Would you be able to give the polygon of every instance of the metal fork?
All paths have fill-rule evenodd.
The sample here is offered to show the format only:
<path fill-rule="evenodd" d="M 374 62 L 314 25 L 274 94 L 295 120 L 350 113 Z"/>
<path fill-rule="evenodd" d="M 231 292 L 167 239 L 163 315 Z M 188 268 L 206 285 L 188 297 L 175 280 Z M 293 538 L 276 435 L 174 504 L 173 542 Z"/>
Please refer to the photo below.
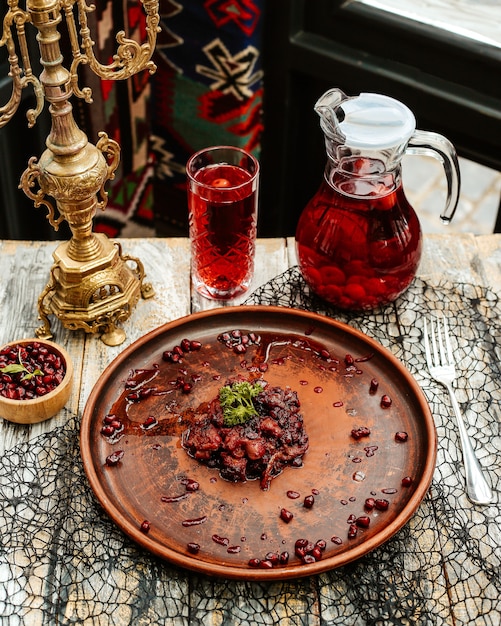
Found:
<path fill-rule="evenodd" d="M 447 321 L 444 316 L 441 324 L 438 318 L 435 327 L 431 319 L 431 349 L 429 339 L 426 318 L 424 318 L 424 344 L 427 363 L 431 376 L 448 390 L 458 425 L 465 469 L 466 491 L 468 497 L 474 504 L 490 504 L 494 499 L 493 493 L 483 475 L 481 467 L 475 455 L 453 388 L 452 384 L 456 377 L 456 373 L 453 354 Z"/>

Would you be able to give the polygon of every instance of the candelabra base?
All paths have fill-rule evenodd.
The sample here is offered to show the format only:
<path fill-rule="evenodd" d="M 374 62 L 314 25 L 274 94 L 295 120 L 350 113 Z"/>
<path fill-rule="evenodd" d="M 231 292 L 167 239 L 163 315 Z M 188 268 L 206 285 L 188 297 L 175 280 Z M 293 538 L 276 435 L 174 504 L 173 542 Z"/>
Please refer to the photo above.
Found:
<path fill-rule="evenodd" d="M 53 255 L 54 263 L 51 269 L 49 281 L 39 298 L 38 303 L 39 316 L 43 323 L 36 331 L 38 337 L 48 339 L 52 337 L 49 315 L 55 315 L 64 327 L 73 330 L 83 329 L 87 333 L 101 334 L 101 339 L 106 345 L 113 346 L 119 345 L 126 339 L 126 332 L 118 325 L 129 318 L 140 296 L 146 299 L 155 295 L 151 284 L 143 282 L 144 270 L 142 263 L 137 258 L 123 254 L 121 245 L 108 239 L 106 235 L 99 233 L 94 233 L 91 248 L 97 248 L 98 252 L 91 259 L 77 260 L 71 254 L 72 239 L 58 246 Z"/>

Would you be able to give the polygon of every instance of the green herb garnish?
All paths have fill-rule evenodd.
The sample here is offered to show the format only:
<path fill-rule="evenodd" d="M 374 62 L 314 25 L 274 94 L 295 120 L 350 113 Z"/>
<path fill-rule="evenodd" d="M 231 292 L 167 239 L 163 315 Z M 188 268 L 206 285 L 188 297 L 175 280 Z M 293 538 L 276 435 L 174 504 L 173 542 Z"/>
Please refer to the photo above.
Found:
<path fill-rule="evenodd" d="M 38 375 L 43 375 L 43 373 L 40 369 L 36 368 L 34 371 L 30 372 L 27 368 L 22 362 L 20 351 L 18 353 L 18 359 L 19 363 L 13 363 L 0 368 L 0 373 L 10 374 L 25 373 L 20 380 L 29 380 Z"/>
<path fill-rule="evenodd" d="M 245 423 L 252 417 L 258 414 L 254 406 L 252 399 L 258 395 L 264 388 L 258 383 L 252 384 L 246 381 L 239 381 L 222 387 L 219 392 L 219 398 L 224 417 L 224 426 L 233 426 Z"/>

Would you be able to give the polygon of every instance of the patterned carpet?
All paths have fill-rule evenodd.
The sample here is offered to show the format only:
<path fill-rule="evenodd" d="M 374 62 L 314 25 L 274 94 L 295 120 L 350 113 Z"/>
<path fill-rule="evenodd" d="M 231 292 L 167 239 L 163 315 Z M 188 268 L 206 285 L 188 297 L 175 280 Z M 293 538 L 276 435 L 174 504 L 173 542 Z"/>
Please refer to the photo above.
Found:
<path fill-rule="evenodd" d="M 131 173 L 109 188 L 108 204 L 105 210 L 97 214 L 94 220 L 94 231 L 104 233 L 111 238 L 120 237 L 154 237 L 155 233 L 153 213 L 153 188 L 152 184 L 153 172 L 153 165 L 149 163 L 139 170 Z"/>

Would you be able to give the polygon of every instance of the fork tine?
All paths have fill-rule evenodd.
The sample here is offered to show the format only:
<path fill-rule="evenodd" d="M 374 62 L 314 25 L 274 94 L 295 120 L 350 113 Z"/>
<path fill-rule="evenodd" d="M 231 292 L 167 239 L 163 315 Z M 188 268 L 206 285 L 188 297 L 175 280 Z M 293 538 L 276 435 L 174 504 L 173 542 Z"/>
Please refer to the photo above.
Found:
<path fill-rule="evenodd" d="M 431 354 L 429 341 L 428 334 L 427 321 L 426 317 L 424 317 L 423 324 L 423 332 L 425 352 L 428 368 L 432 367 L 433 363 Z"/>
<path fill-rule="evenodd" d="M 437 332 L 439 351 L 440 351 L 441 365 L 445 366 L 450 363 L 447 357 L 446 352 L 444 341 L 444 335 L 446 335 L 446 322 L 444 316 L 441 321 L 437 317 Z M 441 326 L 443 329 L 442 331 Z"/>
<path fill-rule="evenodd" d="M 441 366 L 441 360 L 439 356 L 439 350 L 437 342 L 437 334 L 438 336 L 438 341 L 440 341 L 440 332 L 438 320 L 437 319 L 436 326 L 436 333 L 435 330 L 435 326 L 432 319 L 430 320 L 431 332 L 431 341 L 433 350 L 434 362 L 435 366 Z"/>
<path fill-rule="evenodd" d="M 451 343 L 448 325 L 446 317 L 443 317 L 444 338 L 446 347 L 447 348 L 448 362 L 450 365 L 454 365 L 454 356 Z"/>

